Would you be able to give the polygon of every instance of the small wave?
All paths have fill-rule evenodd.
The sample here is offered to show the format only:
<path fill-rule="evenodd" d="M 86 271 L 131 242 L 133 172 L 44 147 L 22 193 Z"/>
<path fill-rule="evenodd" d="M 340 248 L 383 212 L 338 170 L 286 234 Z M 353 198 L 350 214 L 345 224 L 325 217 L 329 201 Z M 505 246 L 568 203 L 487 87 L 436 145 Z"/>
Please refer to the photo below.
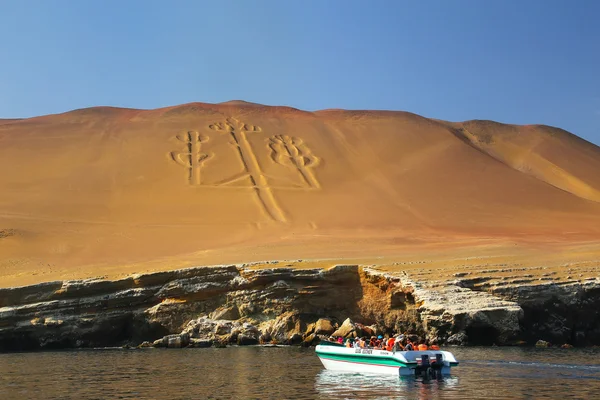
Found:
<path fill-rule="evenodd" d="M 600 365 L 586 364 L 562 364 L 541 362 L 529 361 L 517 361 L 495 360 L 465 360 L 461 362 L 464 363 L 484 365 L 509 365 L 526 366 L 546 368 L 578 369 L 595 370 L 600 371 Z"/>

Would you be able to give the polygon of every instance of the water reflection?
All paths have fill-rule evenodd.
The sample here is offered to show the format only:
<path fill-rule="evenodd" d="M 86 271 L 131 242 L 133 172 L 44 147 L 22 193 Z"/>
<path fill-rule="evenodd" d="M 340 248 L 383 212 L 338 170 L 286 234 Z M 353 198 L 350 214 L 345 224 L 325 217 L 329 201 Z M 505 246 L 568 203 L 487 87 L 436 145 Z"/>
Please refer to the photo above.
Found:
<path fill-rule="evenodd" d="M 459 377 L 448 376 L 440 380 L 424 381 L 420 379 L 406 376 L 398 377 L 386 375 L 373 375 L 323 370 L 316 376 L 315 389 L 323 398 L 338 399 L 358 398 L 365 399 L 383 399 L 387 398 L 402 399 L 410 399 L 439 397 L 442 392 L 446 392 L 450 389 L 458 387 Z"/>
<path fill-rule="evenodd" d="M 0 354 L 0 399 L 136 399 L 168 400 L 179 399 L 300 399 L 424 399 L 569 398 L 596 399 L 600 390 L 600 351 L 584 349 L 565 350 L 555 349 L 480 348 L 455 348 L 453 352 L 461 364 L 452 370 L 453 375 L 440 382 L 434 381 L 423 383 L 419 378 L 378 375 L 366 375 L 324 370 L 313 349 L 290 347 L 266 348 L 256 347 L 230 348 L 221 349 L 191 349 L 103 350 Z"/>

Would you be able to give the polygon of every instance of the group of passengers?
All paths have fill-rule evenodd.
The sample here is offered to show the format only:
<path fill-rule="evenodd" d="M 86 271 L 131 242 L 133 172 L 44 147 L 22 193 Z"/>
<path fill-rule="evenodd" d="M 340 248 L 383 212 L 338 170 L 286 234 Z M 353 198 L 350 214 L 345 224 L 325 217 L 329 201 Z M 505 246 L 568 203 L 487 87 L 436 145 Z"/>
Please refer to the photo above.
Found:
<path fill-rule="evenodd" d="M 417 350 L 421 351 L 428 350 L 440 350 L 439 346 L 434 342 L 430 343 L 426 340 L 419 340 L 412 342 L 407 335 L 401 334 L 385 338 L 381 335 L 377 336 L 355 338 L 350 338 L 346 339 L 345 344 L 342 337 L 337 338 L 336 343 L 343 344 L 349 348 L 356 348 L 382 350 L 393 351 L 410 351 Z"/>

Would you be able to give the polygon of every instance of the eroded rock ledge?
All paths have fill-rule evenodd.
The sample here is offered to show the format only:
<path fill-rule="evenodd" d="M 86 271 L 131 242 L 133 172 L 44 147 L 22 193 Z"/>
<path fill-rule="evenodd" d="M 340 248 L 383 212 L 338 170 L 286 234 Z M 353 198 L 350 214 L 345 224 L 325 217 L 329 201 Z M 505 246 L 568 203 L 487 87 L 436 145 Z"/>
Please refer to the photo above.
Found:
<path fill-rule="evenodd" d="M 253 344 L 259 343 L 310 344 L 333 332 L 345 336 L 372 332 L 385 333 L 410 331 L 442 343 L 459 344 L 512 344 L 524 339 L 533 344 L 538 338 L 561 344 L 589 345 L 600 343 L 600 280 L 559 286 L 547 283 L 482 290 L 466 280 L 431 283 L 414 282 L 404 273 L 383 273 L 371 268 L 354 265 L 339 265 L 326 269 L 296 269 L 288 268 L 256 269 L 243 265 L 202 267 L 132 276 L 116 281 L 96 280 L 58 281 L 23 287 L 0 289 L 0 351 L 138 345 L 145 341 L 164 347 L 201 346 L 224 343 Z M 348 318 L 358 323 L 344 322 Z"/>

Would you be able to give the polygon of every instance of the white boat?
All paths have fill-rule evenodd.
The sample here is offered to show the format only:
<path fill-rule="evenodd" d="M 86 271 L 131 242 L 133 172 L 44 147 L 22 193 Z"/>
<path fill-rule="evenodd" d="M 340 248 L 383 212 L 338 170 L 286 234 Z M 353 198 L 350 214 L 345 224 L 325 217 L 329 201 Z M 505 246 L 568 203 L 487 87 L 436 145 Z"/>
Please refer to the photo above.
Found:
<path fill-rule="evenodd" d="M 414 351 L 393 351 L 362 348 L 349 348 L 333 342 L 321 342 L 316 348 L 316 353 L 325 368 L 329 370 L 382 374 L 401 376 L 418 376 L 428 379 L 439 378 L 450 373 L 451 367 L 457 366 L 458 362 L 451 352 L 438 350 Z"/>

